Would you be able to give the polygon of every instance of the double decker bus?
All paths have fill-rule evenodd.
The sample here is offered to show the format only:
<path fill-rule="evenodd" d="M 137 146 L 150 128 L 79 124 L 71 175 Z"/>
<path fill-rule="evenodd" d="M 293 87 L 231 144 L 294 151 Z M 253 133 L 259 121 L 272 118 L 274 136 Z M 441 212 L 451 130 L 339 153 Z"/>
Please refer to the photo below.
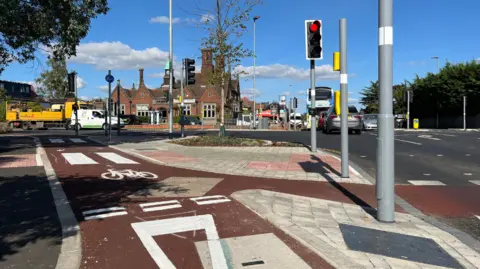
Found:
<path fill-rule="evenodd" d="M 307 97 L 307 110 L 312 112 L 308 114 L 307 121 L 307 129 L 311 129 L 311 116 L 313 115 L 318 116 L 322 112 L 327 110 L 334 105 L 334 92 L 332 88 L 324 86 L 315 87 L 315 105 L 312 109 L 311 104 L 311 92 L 308 88 Z"/>

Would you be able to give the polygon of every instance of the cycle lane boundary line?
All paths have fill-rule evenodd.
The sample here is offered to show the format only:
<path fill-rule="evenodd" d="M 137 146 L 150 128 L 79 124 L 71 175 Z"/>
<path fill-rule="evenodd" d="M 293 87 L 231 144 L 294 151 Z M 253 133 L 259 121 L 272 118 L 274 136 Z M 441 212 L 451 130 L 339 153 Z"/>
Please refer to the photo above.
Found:
<path fill-rule="evenodd" d="M 42 147 L 41 140 L 37 137 L 32 137 L 34 140 L 36 147 L 36 152 L 42 162 L 51 191 L 62 230 L 62 242 L 59 255 L 55 269 L 77 269 L 81 267 L 82 251 L 82 243 L 79 223 L 78 222 L 74 214 L 69 201 L 49 160 L 44 148 Z"/>

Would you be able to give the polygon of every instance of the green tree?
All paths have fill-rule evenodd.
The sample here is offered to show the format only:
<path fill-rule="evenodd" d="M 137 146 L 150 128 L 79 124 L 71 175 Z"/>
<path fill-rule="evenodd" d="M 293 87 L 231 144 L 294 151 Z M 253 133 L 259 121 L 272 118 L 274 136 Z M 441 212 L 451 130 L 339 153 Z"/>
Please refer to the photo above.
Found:
<path fill-rule="evenodd" d="M 378 113 L 378 109 L 379 109 L 378 105 L 379 95 L 379 85 L 378 81 L 375 82 L 371 81 L 369 86 L 365 87 L 361 93 L 360 101 L 361 102 L 359 103 L 366 107 L 363 110 L 365 114 L 374 114 Z"/>
<path fill-rule="evenodd" d="M 68 79 L 67 81 L 68 72 L 65 59 L 50 58 L 47 62 L 47 65 L 51 68 L 48 70 L 46 70 L 40 74 L 40 77 L 36 79 L 36 83 L 39 85 L 37 89 L 37 93 L 47 98 L 59 98 L 74 97 L 73 94 L 68 92 Z"/>
<path fill-rule="evenodd" d="M 108 11 L 107 0 L 91 0 L 87 1 L 67 0 L 29 1 L 21 0 L 2 0 L 0 3 L 0 33 L 2 38 L 0 40 L 0 75 L 8 64 L 15 61 L 22 63 L 35 59 L 35 51 L 40 47 L 53 52 L 53 56 L 57 58 L 69 57 L 76 54 L 76 47 L 89 31 L 91 20 L 102 14 L 106 14 Z"/>
<path fill-rule="evenodd" d="M 6 96 L 7 92 L 6 91 L 4 88 L 0 88 L 0 122 L 2 122 L 6 120 Z"/>
<path fill-rule="evenodd" d="M 208 48 L 212 49 L 212 54 L 215 61 L 215 70 L 212 74 L 210 80 L 213 85 L 221 87 L 221 122 L 224 122 L 225 92 L 224 94 L 225 85 L 229 85 L 232 73 L 225 71 L 225 60 L 227 60 L 230 66 L 236 67 L 243 58 L 252 56 L 251 50 L 245 48 L 243 43 L 239 41 L 247 29 L 246 23 L 251 21 L 250 14 L 254 7 L 262 3 L 262 0 L 216 0 L 216 5 L 210 10 L 199 8 L 202 14 L 201 24 L 207 31 L 208 35 L 202 38 L 202 46 Z M 208 13 L 206 16 L 205 11 Z"/>

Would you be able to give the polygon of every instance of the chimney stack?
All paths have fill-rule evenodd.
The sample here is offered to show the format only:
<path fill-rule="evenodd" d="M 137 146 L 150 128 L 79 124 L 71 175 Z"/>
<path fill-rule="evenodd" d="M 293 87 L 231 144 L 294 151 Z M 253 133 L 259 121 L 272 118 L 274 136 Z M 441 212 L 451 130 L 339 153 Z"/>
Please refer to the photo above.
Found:
<path fill-rule="evenodd" d="M 144 86 L 144 70 L 145 69 L 141 68 L 139 70 L 139 86 L 143 86 L 142 85 Z"/>

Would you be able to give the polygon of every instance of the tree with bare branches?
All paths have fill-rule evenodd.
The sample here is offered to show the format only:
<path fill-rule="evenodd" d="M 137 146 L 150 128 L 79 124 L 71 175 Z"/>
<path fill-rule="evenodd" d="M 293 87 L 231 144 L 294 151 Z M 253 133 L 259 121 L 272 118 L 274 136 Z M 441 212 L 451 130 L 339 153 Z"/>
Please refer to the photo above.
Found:
<path fill-rule="evenodd" d="M 245 47 L 241 39 L 244 34 L 247 30 L 247 23 L 250 18 L 250 14 L 254 7 L 262 3 L 262 0 L 216 0 L 214 6 L 210 8 L 203 8 L 197 3 L 197 11 L 194 13 L 200 17 L 198 26 L 203 28 L 207 31 L 207 35 L 202 38 L 202 46 L 211 49 L 213 58 L 215 61 L 215 69 L 211 76 L 210 81 L 215 87 L 219 86 L 221 89 L 221 122 L 224 123 L 225 115 L 225 87 L 228 87 L 232 76 L 231 71 L 231 66 L 235 67 L 240 64 L 241 60 L 244 58 L 253 56 L 251 51 Z M 229 70 L 225 70 L 225 61 L 228 61 L 229 66 Z"/>

